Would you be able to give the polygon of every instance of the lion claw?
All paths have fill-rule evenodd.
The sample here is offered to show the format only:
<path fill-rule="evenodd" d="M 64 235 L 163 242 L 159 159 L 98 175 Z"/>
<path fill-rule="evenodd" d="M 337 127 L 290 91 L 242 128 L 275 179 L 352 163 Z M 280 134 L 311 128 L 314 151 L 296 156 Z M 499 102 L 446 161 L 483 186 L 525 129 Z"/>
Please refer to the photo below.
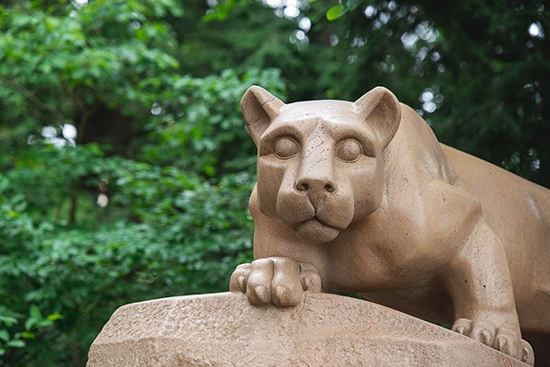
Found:
<path fill-rule="evenodd" d="M 483 320 L 472 320 L 464 318 L 459 318 L 453 323 L 452 330 L 476 340 L 499 351 L 528 364 L 534 365 L 534 353 L 532 348 L 529 343 L 521 339 L 521 335 L 516 331 L 510 328 L 505 327 L 499 328 L 489 321 Z"/>
<path fill-rule="evenodd" d="M 296 306 L 301 300 L 303 293 L 307 291 L 317 292 L 321 292 L 321 279 L 317 271 L 311 264 L 299 263 L 291 259 L 283 258 L 268 258 L 257 260 L 250 264 L 243 264 L 239 265 L 231 276 L 230 287 L 230 292 L 236 292 L 245 293 L 252 304 L 261 305 L 272 303 L 277 306 L 282 307 L 289 307 Z"/>

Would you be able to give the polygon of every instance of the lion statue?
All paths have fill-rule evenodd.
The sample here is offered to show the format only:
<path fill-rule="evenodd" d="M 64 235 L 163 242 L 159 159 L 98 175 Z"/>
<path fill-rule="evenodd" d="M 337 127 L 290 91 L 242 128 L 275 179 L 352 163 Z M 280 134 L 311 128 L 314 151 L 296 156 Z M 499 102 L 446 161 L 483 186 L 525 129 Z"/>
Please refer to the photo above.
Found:
<path fill-rule="evenodd" d="M 369 300 L 433 322 L 452 324 L 451 329 L 532 365 L 536 352 L 537 366 L 550 366 L 550 191 L 482 160 L 439 143 L 429 126 L 413 109 L 399 102 L 389 90 L 378 86 L 354 102 L 331 100 L 310 101 L 285 104 L 262 88 L 253 85 L 243 96 L 241 106 L 250 134 L 258 149 L 257 183 L 250 200 L 250 209 L 255 225 L 253 263 L 239 265 L 231 277 L 230 291 L 245 293 L 252 304 L 291 307 L 299 303 L 304 291 L 357 292 Z"/>

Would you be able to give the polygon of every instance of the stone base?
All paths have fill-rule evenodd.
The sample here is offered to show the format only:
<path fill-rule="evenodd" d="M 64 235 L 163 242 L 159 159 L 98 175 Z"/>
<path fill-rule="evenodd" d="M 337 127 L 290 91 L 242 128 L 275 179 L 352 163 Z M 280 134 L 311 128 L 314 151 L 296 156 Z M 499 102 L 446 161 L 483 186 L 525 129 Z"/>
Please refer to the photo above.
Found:
<path fill-rule="evenodd" d="M 307 293 L 302 303 L 297 308 L 278 308 L 274 306 L 252 307 L 243 294 L 220 293 L 207 295 L 165 298 L 122 306 L 115 312 L 91 346 L 87 367 L 135 367 L 140 366 L 162 367 L 203 366 L 436 366 L 492 366 L 529 366 L 506 355 L 459 334 L 386 307 L 369 302 L 335 295 Z"/>

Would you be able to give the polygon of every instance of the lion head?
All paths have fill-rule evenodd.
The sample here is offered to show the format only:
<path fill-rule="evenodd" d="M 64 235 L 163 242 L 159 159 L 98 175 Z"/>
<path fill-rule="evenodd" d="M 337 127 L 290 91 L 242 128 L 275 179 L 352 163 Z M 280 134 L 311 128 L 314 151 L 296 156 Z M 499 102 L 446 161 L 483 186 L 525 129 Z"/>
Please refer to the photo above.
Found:
<path fill-rule="evenodd" d="M 384 166 L 383 151 L 395 134 L 400 124 L 401 110 L 396 98 L 389 90 L 379 87 L 372 90 L 353 103 L 334 100 L 323 100 L 286 104 L 262 88 L 253 85 L 245 94 L 241 102 L 244 117 L 251 135 L 258 149 L 257 191 L 259 210 L 268 217 L 279 220 L 294 231 L 298 237 L 308 242 L 321 243 L 332 241 L 353 222 L 362 219 L 374 212 L 382 201 L 384 186 Z"/>

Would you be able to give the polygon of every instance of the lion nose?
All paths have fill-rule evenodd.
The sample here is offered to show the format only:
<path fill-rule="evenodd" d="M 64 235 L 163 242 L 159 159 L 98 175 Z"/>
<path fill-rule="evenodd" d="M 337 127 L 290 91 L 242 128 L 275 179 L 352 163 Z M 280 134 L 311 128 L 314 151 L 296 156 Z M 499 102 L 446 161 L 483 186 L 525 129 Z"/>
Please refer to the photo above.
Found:
<path fill-rule="evenodd" d="M 322 179 L 304 178 L 300 178 L 296 184 L 296 190 L 303 192 L 313 191 L 318 193 L 323 191 L 330 193 L 336 192 L 336 185 L 330 180 Z"/>

